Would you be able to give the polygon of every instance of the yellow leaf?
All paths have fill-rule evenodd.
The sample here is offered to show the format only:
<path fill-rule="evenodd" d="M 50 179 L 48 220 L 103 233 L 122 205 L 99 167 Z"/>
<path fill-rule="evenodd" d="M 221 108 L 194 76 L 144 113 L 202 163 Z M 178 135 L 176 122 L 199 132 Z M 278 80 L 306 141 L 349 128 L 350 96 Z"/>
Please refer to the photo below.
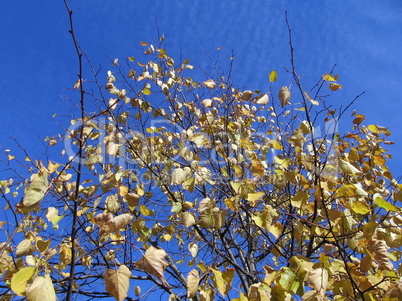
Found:
<path fill-rule="evenodd" d="M 129 283 L 131 275 L 131 272 L 126 265 L 122 265 L 116 270 L 108 269 L 103 277 L 106 285 L 106 291 L 114 297 L 118 301 L 123 301 L 127 296 L 128 291 L 129 287 Z"/>
<path fill-rule="evenodd" d="M 323 80 L 328 81 L 332 81 L 336 82 L 338 78 L 338 75 L 333 76 L 329 74 L 325 74 L 322 76 Z"/>
<path fill-rule="evenodd" d="M 57 299 L 54 287 L 51 279 L 49 275 L 44 275 L 46 276 L 39 276 L 35 278 L 32 284 L 27 291 L 26 296 L 26 300 L 29 301 L 56 301 Z"/>
<path fill-rule="evenodd" d="M 211 271 L 213 272 L 214 276 L 215 283 L 218 289 L 218 290 L 223 297 L 225 297 L 231 288 L 232 286 L 231 287 L 232 280 L 234 276 L 234 269 L 230 268 L 222 272 L 216 268 L 214 267 L 210 267 Z"/>
<path fill-rule="evenodd" d="M 251 165 L 251 171 L 254 176 L 257 176 L 262 177 L 264 174 L 264 168 L 260 160 L 256 159 L 252 159 Z"/>
<path fill-rule="evenodd" d="M 252 193 L 248 193 L 247 196 L 247 200 L 251 202 L 257 201 L 262 198 L 265 194 L 265 192 L 261 191 L 260 192 Z"/>
<path fill-rule="evenodd" d="M 351 205 L 351 209 L 356 213 L 364 215 L 369 213 L 371 210 L 370 206 L 365 202 L 357 200 L 355 201 L 353 201 Z"/>
<path fill-rule="evenodd" d="M 14 274 L 11 279 L 11 288 L 14 292 L 16 294 L 19 296 L 23 296 L 23 295 L 26 291 L 26 286 L 28 281 L 32 278 L 35 273 L 36 269 L 36 267 L 24 267 Z"/>
<path fill-rule="evenodd" d="M 336 83 L 332 83 L 329 85 L 329 89 L 332 91 L 335 91 L 342 88 L 342 85 Z"/>
<path fill-rule="evenodd" d="M 385 134 L 387 136 L 391 134 L 391 132 L 385 127 L 380 126 L 376 125 L 370 125 L 366 128 L 368 128 L 368 130 L 374 133 L 381 134 Z"/>
<path fill-rule="evenodd" d="M 57 164 L 53 164 L 53 163 L 49 161 L 48 168 L 47 168 L 49 173 L 52 173 L 57 170 L 57 168 L 61 166 L 61 164 L 55 163 Z"/>
<path fill-rule="evenodd" d="M 270 82 L 275 82 L 277 79 L 277 72 L 274 70 L 273 69 L 269 75 L 269 78 Z"/>
<path fill-rule="evenodd" d="M 120 187 L 119 185 L 118 191 L 119 189 L 119 194 L 121 197 L 125 197 L 128 193 L 128 188 L 127 186 L 121 185 Z"/>

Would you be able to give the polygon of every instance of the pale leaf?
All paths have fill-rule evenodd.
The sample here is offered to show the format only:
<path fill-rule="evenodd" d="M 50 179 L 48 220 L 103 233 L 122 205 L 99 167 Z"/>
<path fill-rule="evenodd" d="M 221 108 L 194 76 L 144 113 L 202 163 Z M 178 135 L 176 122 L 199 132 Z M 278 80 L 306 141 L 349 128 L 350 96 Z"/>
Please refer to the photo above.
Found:
<path fill-rule="evenodd" d="M 129 214 L 122 214 L 118 216 L 113 218 L 106 223 L 103 228 L 105 231 L 110 232 L 115 232 L 119 230 L 120 229 L 124 228 L 130 223 L 133 218 L 133 216 Z"/>
<path fill-rule="evenodd" d="M 290 99 L 291 95 L 291 93 L 288 87 L 286 86 L 282 86 L 279 91 L 278 96 L 282 108 L 286 106 L 288 103 Z"/>
<path fill-rule="evenodd" d="M 311 284 L 312 288 L 318 292 L 323 296 L 325 293 L 327 288 L 328 282 L 328 272 L 326 269 L 322 268 L 318 268 L 308 272 L 307 277 Z"/>
<path fill-rule="evenodd" d="M 45 195 L 46 192 L 48 187 L 47 171 L 43 168 L 39 173 L 35 174 L 31 177 L 31 182 L 28 186 L 25 191 L 25 195 L 23 201 L 23 205 L 27 207 L 31 206 L 37 203 L 42 200 Z"/>
<path fill-rule="evenodd" d="M 146 251 L 143 257 L 138 261 L 135 264 L 138 268 L 159 279 L 163 284 L 168 286 L 164 276 L 164 271 L 169 265 L 164 259 L 167 255 L 163 249 L 158 249 L 151 246 Z"/>
<path fill-rule="evenodd" d="M 210 99 L 204 99 L 202 102 L 203 106 L 208 108 L 212 107 L 213 103 L 214 102 Z"/>
<path fill-rule="evenodd" d="M 123 301 L 127 296 L 131 274 L 131 273 L 127 266 L 122 265 L 116 270 L 108 269 L 103 277 L 105 282 L 106 287 L 106 291 L 114 297 L 118 301 Z"/>
<path fill-rule="evenodd" d="M 340 168 L 342 172 L 352 175 L 359 174 L 361 174 L 361 171 L 355 167 L 350 163 L 342 159 L 339 159 L 338 162 L 339 168 Z"/>
<path fill-rule="evenodd" d="M 56 301 L 57 299 L 54 287 L 51 279 L 49 275 L 44 275 L 46 276 L 39 276 L 35 278 L 32 284 L 29 288 L 26 293 L 26 300 L 29 301 Z"/>
<path fill-rule="evenodd" d="M 368 251 L 372 254 L 379 265 L 378 269 L 383 270 L 393 270 L 393 265 L 390 260 L 388 256 L 388 247 L 385 242 L 385 241 L 375 239 L 371 239 L 367 246 Z"/>
<path fill-rule="evenodd" d="M 196 291 L 197 293 L 200 277 L 199 279 L 199 274 L 198 270 L 194 269 L 190 271 L 187 277 L 187 297 L 192 298 L 196 296 Z"/>
<path fill-rule="evenodd" d="M 253 101 L 257 103 L 258 104 L 262 105 L 266 105 L 269 101 L 269 97 L 268 94 L 264 93 L 265 94 L 262 94 L 254 98 Z"/>
<path fill-rule="evenodd" d="M 208 88 L 210 89 L 214 89 L 216 87 L 216 83 L 211 79 L 210 80 L 204 81 L 202 84 L 203 86 Z"/>

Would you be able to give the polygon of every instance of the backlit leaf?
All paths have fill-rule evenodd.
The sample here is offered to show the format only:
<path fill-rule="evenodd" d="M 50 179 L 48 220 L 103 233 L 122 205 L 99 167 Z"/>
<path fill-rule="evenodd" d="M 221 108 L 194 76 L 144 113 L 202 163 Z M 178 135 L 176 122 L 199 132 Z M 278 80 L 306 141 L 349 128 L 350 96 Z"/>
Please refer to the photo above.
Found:
<path fill-rule="evenodd" d="M 400 212 L 401 210 L 401 209 L 383 199 L 379 193 L 377 193 L 373 195 L 373 199 L 376 204 L 380 207 L 388 211 L 396 212 Z"/>
<path fill-rule="evenodd" d="M 131 274 L 131 272 L 126 265 L 122 265 L 116 270 L 112 269 L 108 269 L 103 277 L 105 282 L 106 287 L 106 291 L 114 297 L 118 301 L 123 301 L 127 296 Z"/>
<path fill-rule="evenodd" d="M 56 301 L 57 299 L 53 283 L 50 276 L 48 275 L 44 275 L 46 276 L 40 276 L 36 277 L 31 285 L 27 291 L 26 296 L 26 300 L 29 301 Z"/>
<path fill-rule="evenodd" d="M 30 184 L 28 186 L 25 191 L 25 197 L 24 195 L 23 205 L 27 207 L 31 206 L 41 201 L 45 195 L 46 192 L 48 188 L 48 180 L 47 176 L 48 176 L 47 172 L 44 168 L 41 171 L 36 174 L 32 175 Z"/>
<path fill-rule="evenodd" d="M 36 267 L 24 267 L 14 274 L 11 279 L 11 288 L 15 294 L 19 296 L 23 296 L 25 294 L 26 290 L 27 282 L 32 278 L 36 271 Z"/>
<path fill-rule="evenodd" d="M 187 297 L 191 298 L 195 297 L 196 293 L 197 292 L 200 278 L 199 279 L 199 274 L 198 270 L 194 269 L 190 271 L 187 277 Z"/>

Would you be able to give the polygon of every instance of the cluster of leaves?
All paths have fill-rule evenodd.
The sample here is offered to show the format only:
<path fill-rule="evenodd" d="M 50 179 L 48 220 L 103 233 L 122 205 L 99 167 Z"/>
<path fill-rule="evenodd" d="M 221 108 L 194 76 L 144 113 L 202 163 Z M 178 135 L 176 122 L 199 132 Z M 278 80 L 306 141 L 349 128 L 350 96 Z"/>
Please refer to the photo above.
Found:
<path fill-rule="evenodd" d="M 53 149 L 63 143 L 63 161 L 50 158 L 47 163 L 29 160 L 31 175 L 23 181 L 9 179 L 0 182 L 0 189 L 6 214 L 2 225 L 6 234 L 0 246 L 1 300 L 10 300 L 15 296 L 25 296 L 27 300 L 54 300 L 67 292 L 70 283 L 74 294 L 97 298 L 111 295 L 118 301 L 132 295 L 142 298 L 166 295 L 166 299 L 210 301 L 227 298 L 234 300 L 290 300 L 298 296 L 304 300 L 395 300 L 402 292 L 401 267 L 402 221 L 401 211 L 402 187 L 385 165 L 391 157 L 383 147 L 391 132 L 378 125 L 363 125 L 364 115 L 354 113 L 350 133 L 337 133 L 338 120 L 346 111 L 333 108 L 324 94 L 342 88 L 336 76 L 326 73 L 310 91 L 305 91 L 295 69 L 287 72 L 294 77 L 293 95 L 289 86 L 276 87 L 278 75 L 274 70 L 269 76 L 271 91 L 263 92 L 235 88 L 228 74 L 216 74 L 198 81 L 189 75 L 201 76 L 187 60 L 177 63 L 162 47 L 141 43 L 149 62 L 141 63 L 130 57 L 122 65 L 116 59 L 104 85 L 96 81 L 94 85 L 101 88 L 96 96 L 80 77 L 74 88 L 83 92 L 100 109 L 73 120 L 63 138 L 47 138 Z"/>

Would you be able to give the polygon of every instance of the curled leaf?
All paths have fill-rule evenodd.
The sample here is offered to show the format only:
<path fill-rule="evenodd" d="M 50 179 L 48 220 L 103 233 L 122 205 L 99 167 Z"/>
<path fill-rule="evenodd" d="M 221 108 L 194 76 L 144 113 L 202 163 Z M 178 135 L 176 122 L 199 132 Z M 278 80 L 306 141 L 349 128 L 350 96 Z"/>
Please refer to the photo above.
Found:
<path fill-rule="evenodd" d="M 291 95 L 291 93 L 288 87 L 286 86 L 282 86 L 279 91 L 278 96 L 282 108 L 286 106 L 288 103 L 290 99 Z"/>
<path fill-rule="evenodd" d="M 164 285 L 169 286 L 166 281 L 164 275 L 164 271 L 169 265 L 164 259 L 168 254 L 162 249 L 158 249 L 151 246 L 146 251 L 143 257 L 138 261 L 135 264 L 138 268 L 159 279 Z"/>

